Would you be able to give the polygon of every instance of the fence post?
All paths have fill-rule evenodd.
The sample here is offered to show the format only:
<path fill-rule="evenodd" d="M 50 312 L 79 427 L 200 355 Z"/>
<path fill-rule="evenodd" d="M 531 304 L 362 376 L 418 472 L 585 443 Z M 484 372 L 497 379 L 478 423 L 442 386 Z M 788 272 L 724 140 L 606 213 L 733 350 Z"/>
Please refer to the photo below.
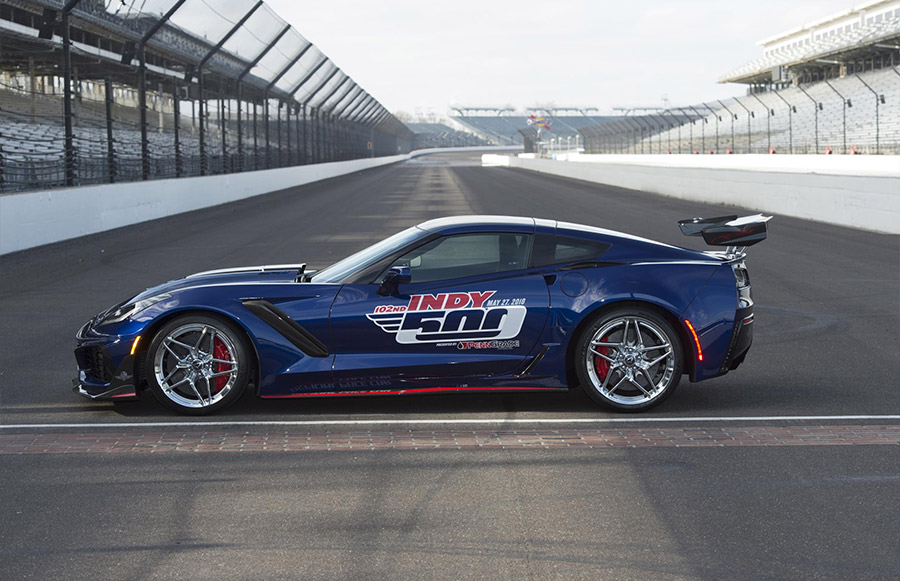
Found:
<path fill-rule="evenodd" d="M 276 110 L 276 120 L 277 160 L 276 167 L 283 167 L 282 133 L 281 111 L 284 105 L 283 101 L 279 100 Z"/>
<path fill-rule="evenodd" d="M 72 80 L 71 53 L 71 45 L 69 21 L 69 14 L 81 0 L 69 0 L 62 10 L 63 77 L 64 93 L 63 103 L 65 140 L 64 145 L 65 150 L 64 154 L 66 169 L 66 186 L 73 186 L 76 178 L 75 163 L 75 156 L 71 101 L 72 96 L 71 85 Z"/>
<path fill-rule="evenodd" d="M 266 143 L 265 149 L 266 161 L 266 169 L 271 169 L 271 149 L 270 138 L 269 101 L 268 92 L 264 92 L 264 108 L 263 112 L 264 122 L 264 135 Z"/>
<path fill-rule="evenodd" d="M 294 105 L 295 109 L 295 134 L 297 155 L 296 157 L 297 161 L 297 165 L 302 165 L 302 156 L 301 137 L 300 133 L 301 129 L 300 118 L 300 109 L 299 105 Z"/>
<path fill-rule="evenodd" d="M 228 174 L 228 161 L 226 141 L 226 123 L 225 102 L 220 92 L 220 95 L 218 101 L 221 142 L 222 161 L 221 164 L 221 174 Z"/>
<path fill-rule="evenodd" d="M 308 146 L 308 124 L 306 107 L 306 103 L 301 103 L 302 127 L 303 136 L 302 137 L 302 149 L 301 164 L 305 165 L 308 164 L 309 151 Z"/>
<path fill-rule="evenodd" d="M 241 122 L 242 118 L 242 108 L 243 86 L 242 82 L 238 79 L 237 84 L 237 102 L 236 106 L 237 138 L 237 171 L 240 172 L 244 171 L 242 135 L 242 126 Z"/>
<path fill-rule="evenodd" d="M 259 169 L 258 165 L 258 104 L 255 100 L 253 103 L 253 169 L 255 170 Z"/>
<path fill-rule="evenodd" d="M 285 102 L 286 122 L 286 130 L 287 152 L 287 166 L 293 166 L 293 152 L 291 138 L 291 106 L 289 102 Z"/>
<path fill-rule="evenodd" d="M 199 138 L 200 162 L 200 175 L 203 176 L 207 175 L 207 162 L 205 140 L 206 126 L 207 128 L 206 117 L 207 107 L 205 103 L 204 92 L 203 73 L 202 69 L 197 69 L 198 85 L 198 116 Z"/>
<path fill-rule="evenodd" d="M 108 182 L 115 183 L 115 169 L 114 150 L 113 127 L 112 111 L 113 99 L 113 91 L 111 79 L 107 78 L 104 80 L 105 100 L 106 132 L 107 142 L 107 160 Z"/>
<path fill-rule="evenodd" d="M 714 110 L 706 103 L 701 104 L 712 113 L 715 119 L 716 140 L 715 141 L 716 145 L 715 148 L 716 154 L 719 154 L 719 122 L 721 119 L 719 114 Z"/>
<path fill-rule="evenodd" d="M 876 132 L 876 154 L 880 154 L 880 139 L 879 102 L 883 99 L 883 95 L 881 96 L 857 74 L 856 77 L 875 97 L 875 110 L 876 114 L 875 118 Z"/>
<path fill-rule="evenodd" d="M 752 153 L 752 148 L 751 135 L 752 131 L 751 126 L 751 120 L 753 116 L 752 112 L 741 102 L 739 98 L 735 98 L 735 101 L 744 109 L 747 114 L 748 124 L 748 131 L 747 135 L 748 141 L 748 154 Z"/>
<path fill-rule="evenodd" d="M 817 101 L 806 92 L 798 82 L 797 88 L 813 102 L 814 106 L 815 134 L 815 153 L 818 154 L 819 152 L 818 113 L 821 107 L 821 103 L 815 102 Z"/>
<path fill-rule="evenodd" d="M 737 118 L 737 114 L 733 113 L 721 100 L 716 100 L 729 114 L 731 118 L 731 146 L 732 152 L 736 151 L 735 137 L 734 130 L 734 122 Z"/>
<path fill-rule="evenodd" d="M 138 90 L 140 135 L 141 147 L 141 180 L 148 180 L 150 171 L 148 134 L 147 127 L 146 77 L 146 55 L 145 44 L 139 46 Z"/>
<path fill-rule="evenodd" d="M 750 96 L 757 100 L 764 108 L 765 113 L 767 121 L 767 150 L 771 152 L 771 140 L 770 117 L 770 113 L 774 115 L 774 110 L 770 110 L 762 101 L 758 96 L 751 92 Z"/>
<path fill-rule="evenodd" d="M 788 106 L 789 120 L 789 153 L 793 154 L 792 125 L 792 117 L 793 107 L 783 96 L 779 94 L 777 90 L 771 91 Z"/>
<path fill-rule="evenodd" d="M 176 177 L 181 177 L 183 173 L 181 154 L 180 133 L 180 104 L 179 87 L 177 81 L 173 81 L 173 90 L 172 94 L 173 98 L 173 128 L 175 164 L 175 173 Z"/>
<path fill-rule="evenodd" d="M 839 92 L 829 83 L 827 79 L 823 79 L 826 85 L 841 98 L 842 102 L 843 124 L 843 153 L 846 154 L 847 152 L 847 142 L 846 119 L 846 110 L 848 105 L 852 106 L 852 103 Z"/>

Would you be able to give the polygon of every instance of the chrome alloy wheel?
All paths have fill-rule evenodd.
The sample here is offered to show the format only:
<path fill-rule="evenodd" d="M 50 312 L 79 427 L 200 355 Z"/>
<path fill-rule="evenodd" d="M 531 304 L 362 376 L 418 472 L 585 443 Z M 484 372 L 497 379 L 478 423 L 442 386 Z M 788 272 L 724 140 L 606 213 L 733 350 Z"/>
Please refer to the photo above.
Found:
<path fill-rule="evenodd" d="M 586 371 L 594 389 L 605 399 L 621 406 L 632 406 L 646 404 L 660 397 L 676 379 L 676 358 L 672 343 L 663 329 L 654 322 L 640 316 L 622 316 L 605 322 L 592 336 L 586 354 Z"/>
<path fill-rule="evenodd" d="M 208 323 L 189 323 L 175 328 L 159 341 L 153 359 L 153 371 L 156 380 L 164 395 L 175 404 L 188 408 L 207 408 L 223 400 L 235 386 L 239 371 L 239 364 L 236 347 L 227 333 Z"/>

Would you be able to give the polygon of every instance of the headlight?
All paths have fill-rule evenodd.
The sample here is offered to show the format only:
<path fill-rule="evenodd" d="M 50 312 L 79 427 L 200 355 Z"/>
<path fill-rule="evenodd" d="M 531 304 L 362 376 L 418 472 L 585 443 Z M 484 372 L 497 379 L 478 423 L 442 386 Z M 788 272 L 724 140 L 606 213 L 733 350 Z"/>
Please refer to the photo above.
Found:
<path fill-rule="evenodd" d="M 108 313 L 101 317 L 100 324 L 119 323 L 161 301 L 171 298 L 170 294 L 166 293 L 129 302 L 113 311 Z"/>

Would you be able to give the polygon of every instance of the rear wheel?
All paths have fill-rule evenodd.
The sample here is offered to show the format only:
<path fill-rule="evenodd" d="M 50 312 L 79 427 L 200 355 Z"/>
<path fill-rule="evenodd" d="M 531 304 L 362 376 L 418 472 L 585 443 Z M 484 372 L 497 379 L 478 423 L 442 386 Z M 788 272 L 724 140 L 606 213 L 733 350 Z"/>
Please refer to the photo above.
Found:
<path fill-rule="evenodd" d="M 173 320 L 161 328 L 152 341 L 147 351 L 146 369 L 147 381 L 153 394 L 164 406 L 182 413 L 194 415 L 205 415 L 228 407 L 240 398 L 248 384 L 250 372 L 249 352 L 242 333 L 224 320 L 200 315 L 188 315 Z"/>
<path fill-rule="evenodd" d="M 612 311 L 601 317 L 585 331 L 579 339 L 576 371 L 580 382 L 587 395 L 603 407 L 621 411 L 640 411 L 652 408 L 670 396 L 677 386 L 682 375 L 683 361 L 681 342 L 678 334 L 667 321 L 652 311 L 638 308 L 627 308 Z"/>

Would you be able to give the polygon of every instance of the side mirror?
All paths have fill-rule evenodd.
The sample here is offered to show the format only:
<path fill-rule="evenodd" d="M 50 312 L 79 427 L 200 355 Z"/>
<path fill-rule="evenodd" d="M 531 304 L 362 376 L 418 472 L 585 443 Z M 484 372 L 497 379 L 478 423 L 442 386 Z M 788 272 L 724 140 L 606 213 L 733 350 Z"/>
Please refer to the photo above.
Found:
<path fill-rule="evenodd" d="M 378 290 L 378 294 L 382 296 L 390 296 L 398 293 L 400 284 L 409 284 L 411 281 L 411 271 L 409 266 L 397 266 L 390 268 L 385 275 Z"/>

